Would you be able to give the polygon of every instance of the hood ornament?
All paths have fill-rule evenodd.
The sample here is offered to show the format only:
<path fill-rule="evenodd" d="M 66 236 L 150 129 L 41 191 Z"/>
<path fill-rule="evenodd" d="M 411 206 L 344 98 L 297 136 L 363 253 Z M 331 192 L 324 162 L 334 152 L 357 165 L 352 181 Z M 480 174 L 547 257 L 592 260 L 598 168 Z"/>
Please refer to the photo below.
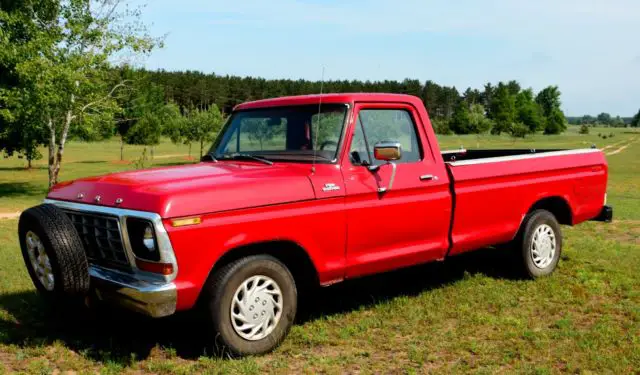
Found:
<path fill-rule="evenodd" d="M 84 197 L 84 193 L 81 192 L 77 194 L 77 199 L 83 199 Z"/>
<path fill-rule="evenodd" d="M 101 201 L 101 197 L 100 195 L 96 195 L 94 199 L 94 200 L 96 203 L 100 203 Z"/>
<path fill-rule="evenodd" d="M 115 204 L 118 205 L 122 204 L 123 203 L 123 199 L 122 198 L 118 198 L 115 200 Z"/>

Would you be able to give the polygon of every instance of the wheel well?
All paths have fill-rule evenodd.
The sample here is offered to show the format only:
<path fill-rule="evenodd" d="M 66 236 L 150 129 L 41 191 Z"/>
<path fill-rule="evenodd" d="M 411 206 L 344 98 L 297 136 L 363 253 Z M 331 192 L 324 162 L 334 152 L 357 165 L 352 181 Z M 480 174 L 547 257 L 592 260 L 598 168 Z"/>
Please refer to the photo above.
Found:
<path fill-rule="evenodd" d="M 242 246 L 227 251 L 223 256 L 219 258 L 210 272 L 210 276 L 214 274 L 217 270 L 238 259 L 253 255 L 265 254 L 270 255 L 282 262 L 289 270 L 294 278 L 298 290 L 319 285 L 319 279 L 316 268 L 307 253 L 302 247 L 295 243 L 290 241 L 270 241 Z"/>
<path fill-rule="evenodd" d="M 569 205 L 565 199 L 560 197 L 551 197 L 542 199 L 537 202 L 529 209 L 528 213 L 532 212 L 539 209 L 543 209 L 548 211 L 552 213 L 556 218 L 560 224 L 568 225 L 572 225 L 572 213 L 571 209 Z"/>

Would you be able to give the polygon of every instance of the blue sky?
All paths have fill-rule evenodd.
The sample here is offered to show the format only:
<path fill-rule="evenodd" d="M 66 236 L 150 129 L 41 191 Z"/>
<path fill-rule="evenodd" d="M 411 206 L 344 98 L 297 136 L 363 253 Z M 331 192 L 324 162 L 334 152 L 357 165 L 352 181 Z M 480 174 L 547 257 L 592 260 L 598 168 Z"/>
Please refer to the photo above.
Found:
<path fill-rule="evenodd" d="M 562 91 L 563 108 L 568 115 L 596 114 L 603 111 L 630 117 L 640 109 L 640 0 L 461 0 L 449 1 L 407 0 L 338 1 L 304 0 L 225 1 L 213 0 L 148 0 L 142 16 L 154 35 L 166 35 L 165 47 L 152 53 L 144 63 L 148 69 L 197 70 L 209 73 L 257 76 L 268 78 L 320 79 L 323 65 L 326 79 L 349 79 L 374 80 L 414 78 L 457 87 L 461 91 L 469 87 L 481 88 L 484 83 L 515 79 L 523 85 L 537 90 L 548 85 L 558 85 Z"/>

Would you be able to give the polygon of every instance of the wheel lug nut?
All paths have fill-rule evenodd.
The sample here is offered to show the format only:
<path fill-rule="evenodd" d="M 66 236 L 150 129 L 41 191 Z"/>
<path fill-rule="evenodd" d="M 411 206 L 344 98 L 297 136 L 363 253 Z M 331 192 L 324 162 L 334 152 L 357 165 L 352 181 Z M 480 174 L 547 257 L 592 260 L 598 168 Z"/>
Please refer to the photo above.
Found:
<path fill-rule="evenodd" d="M 256 297 L 255 301 L 256 303 L 259 302 L 260 298 L 259 300 L 259 297 Z"/>
<path fill-rule="evenodd" d="M 253 311 L 254 307 L 252 304 L 249 308 L 250 311 Z"/>
<path fill-rule="evenodd" d="M 264 300 L 263 300 L 262 304 L 263 306 L 267 304 L 265 303 L 268 301 Z"/>
<path fill-rule="evenodd" d="M 254 314 L 253 318 L 256 319 L 258 318 L 258 314 Z"/>
<path fill-rule="evenodd" d="M 263 310 L 261 313 L 261 315 L 265 315 L 265 311 Z"/>

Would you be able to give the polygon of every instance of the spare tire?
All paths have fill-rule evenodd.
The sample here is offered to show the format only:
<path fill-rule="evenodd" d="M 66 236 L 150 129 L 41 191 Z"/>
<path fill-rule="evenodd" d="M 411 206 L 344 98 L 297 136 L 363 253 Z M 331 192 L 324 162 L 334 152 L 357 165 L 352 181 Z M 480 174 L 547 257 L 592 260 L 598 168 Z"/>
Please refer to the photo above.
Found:
<path fill-rule="evenodd" d="M 66 214 L 53 205 L 49 204 L 44 204 L 29 209 L 23 212 L 20 217 L 18 229 L 22 254 L 29 274 L 36 288 L 41 295 L 50 300 L 63 299 L 70 297 L 82 297 L 89 291 L 90 281 L 88 263 L 82 242 L 73 224 Z"/>

